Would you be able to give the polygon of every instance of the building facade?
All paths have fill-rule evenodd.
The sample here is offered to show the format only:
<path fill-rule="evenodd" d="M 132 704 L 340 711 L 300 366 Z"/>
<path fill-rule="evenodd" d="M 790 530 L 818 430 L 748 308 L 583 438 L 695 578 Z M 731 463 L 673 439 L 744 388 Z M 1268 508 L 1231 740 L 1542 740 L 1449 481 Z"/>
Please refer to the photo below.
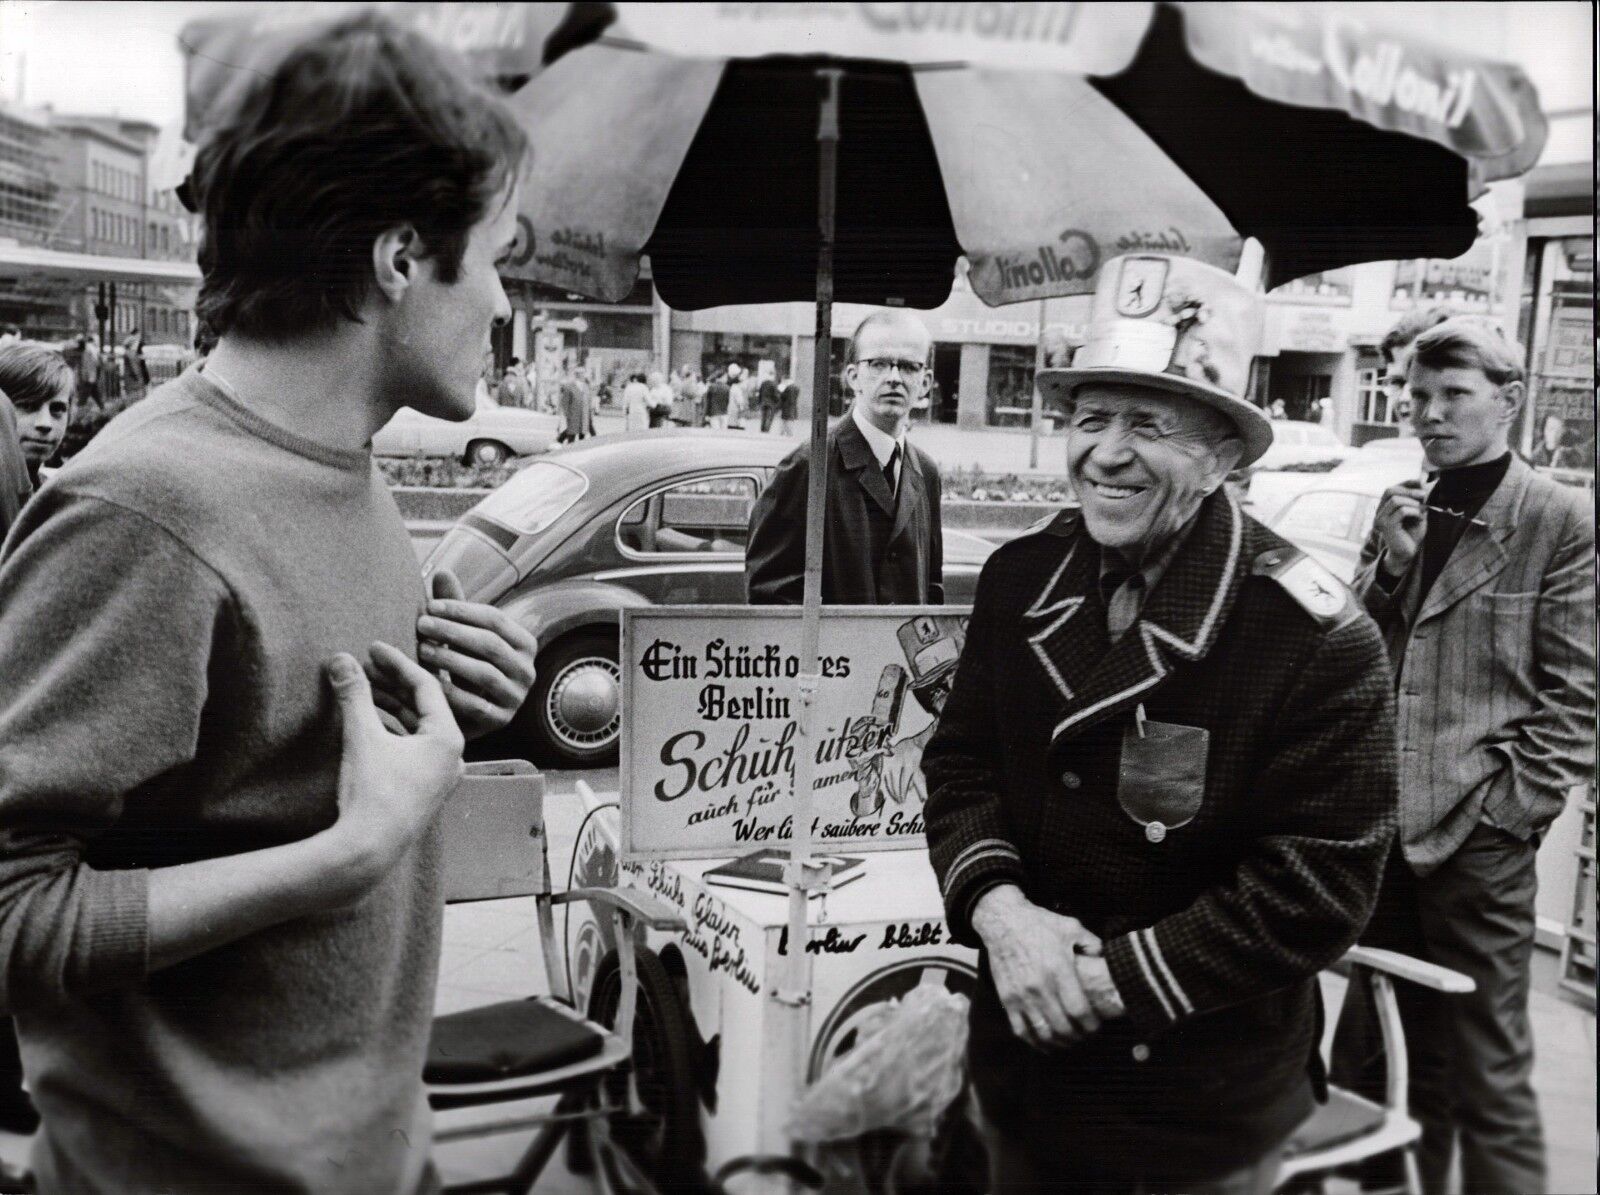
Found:
<path fill-rule="evenodd" d="M 161 131 L 149 122 L 112 116 L 45 113 L 52 135 L 52 174 L 62 210 L 53 232 L 38 243 L 48 248 L 106 257 L 151 260 L 194 260 L 196 249 L 191 223 L 172 191 L 161 191 L 151 183 L 150 161 Z M 64 339 L 81 332 L 91 332 L 107 344 L 119 343 L 138 330 L 147 345 L 189 346 L 193 337 L 193 288 L 130 284 L 116 285 L 91 284 L 70 288 L 57 321 L 65 326 L 38 329 L 46 339 Z"/>
<path fill-rule="evenodd" d="M 916 312 L 928 327 L 933 343 L 931 362 L 933 384 L 925 419 L 967 427 L 1027 428 L 1031 421 L 1034 370 L 1038 361 L 1063 365 L 1086 335 L 1089 298 L 1078 296 L 990 308 L 973 294 L 963 271 L 958 271 L 949 298 L 936 309 Z M 749 370 L 793 377 L 801 387 L 801 417 L 809 413 L 816 346 L 814 307 L 804 303 L 779 303 L 670 313 L 670 365 L 699 370 L 703 377 L 734 362 Z M 871 308 L 842 302 L 833 308 L 830 373 L 836 410 L 842 395 L 842 374 L 850 335 Z"/>
<path fill-rule="evenodd" d="M 64 213 L 55 171 L 54 136 L 46 114 L 0 100 L 0 238 L 30 245 L 45 245 L 55 233 Z M 70 323 L 70 311 L 58 287 L 33 279 L 0 277 L 0 323 L 15 323 L 30 337 L 56 338 Z"/>
<path fill-rule="evenodd" d="M 119 128 L 117 122 L 97 118 L 52 115 L 55 178 L 64 208 L 63 218 L 47 247 L 102 256 L 139 257 L 144 256 L 145 148 L 135 137 Z"/>

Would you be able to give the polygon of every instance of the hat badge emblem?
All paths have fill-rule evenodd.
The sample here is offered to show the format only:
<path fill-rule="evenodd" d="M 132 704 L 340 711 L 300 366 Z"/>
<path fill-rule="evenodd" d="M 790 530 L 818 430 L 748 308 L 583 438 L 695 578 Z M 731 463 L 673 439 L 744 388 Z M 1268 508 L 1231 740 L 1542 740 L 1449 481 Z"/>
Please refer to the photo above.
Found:
<path fill-rule="evenodd" d="M 1116 294 L 1116 310 L 1119 315 L 1130 318 L 1140 318 L 1152 314 L 1160 306 L 1166 287 L 1169 263 L 1163 258 L 1133 256 L 1126 258 L 1121 263 Z"/>

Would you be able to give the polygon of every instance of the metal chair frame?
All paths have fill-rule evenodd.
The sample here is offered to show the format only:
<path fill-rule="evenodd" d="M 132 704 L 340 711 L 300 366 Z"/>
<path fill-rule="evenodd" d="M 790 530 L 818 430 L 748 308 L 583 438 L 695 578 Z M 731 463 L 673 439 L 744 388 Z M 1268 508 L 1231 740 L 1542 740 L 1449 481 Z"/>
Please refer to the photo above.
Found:
<path fill-rule="evenodd" d="M 532 896 L 550 994 L 533 996 L 553 1011 L 587 1027 L 602 1038 L 601 1050 L 590 1058 L 537 1073 L 471 1083 L 429 1083 L 427 1096 L 436 1113 L 436 1144 L 538 1128 L 538 1132 L 509 1175 L 446 1186 L 453 1195 L 530 1192 L 555 1150 L 574 1130 L 586 1130 L 601 1192 L 654 1194 L 652 1181 L 610 1138 L 608 1117 L 641 1108 L 632 1065 L 633 1028 L 639 995 L 634 951 L 621 947 L 638 941 L 642 929 L 681 930 L 685 927 L 677 909 L 645 893 L 619 888 L 588 888 L 552 893 L 543 811 L 544 779 L 531 765 L 515 760 L 470 764 L 443 812 L 446 902 L 451 904 Z M 615 1027 L 591 1022 L 575 1007 L 556 943 L 553 915 L 555 905 L 582 901 L 592 905 L 604 940 L 617 952 L 622 994 Z M 627 1108 L 606 1104 L 602 1089 L 603 1080 L 617 1072 L 627 1074 Z M 553 1112 L 529 1109 L 526 1102 L 553 1094 L 562 1096 Z M 470 1114 L 471 1109 L 496 1109 L 492 1117 Z"/>
<path fill-rule="evenodd" d="M 1386 1087 L 1382 1106 L 1343 1088 L 1330 1087 L 1330 1091 L 1382 1114 L 1382 1119 L 1370 1132 L 1325 1148 L 1310 1150 L 1285 1159 L 1276 1182 L 1279 1189 L 1309 1174 L 1320 1174 L 1395 1150 L 1403 1151 L 1406 1195 L 1421 1195 L 1422 1187 L 1414 1149 L 1421 1136 L 1421 1126 L 1408 1112 L 1409 1062 L 1394 982 L 1412 982 L 1450 995 L 1472 992 L 1475 982 L 1460 973 L 1392 951 L 1356 945 L 1344 955 L 1339 970 L 1348 972 L 1349 984 L 1371 983 L 1386 1061 Z"/>

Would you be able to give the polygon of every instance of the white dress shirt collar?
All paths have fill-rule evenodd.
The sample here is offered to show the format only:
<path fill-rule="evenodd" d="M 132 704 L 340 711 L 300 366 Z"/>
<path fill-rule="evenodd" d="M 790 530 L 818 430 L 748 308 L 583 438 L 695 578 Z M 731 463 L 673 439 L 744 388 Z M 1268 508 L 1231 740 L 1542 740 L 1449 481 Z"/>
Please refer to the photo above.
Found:
<path fill-rule="evenodd" d="M 887 465 L 895 448 L 900 448 L 902 461 L 905 455 L 903 435 L 897 439 L 873 425 L 862 413 L 859 401 L 852 403 L 851 415 L 866 441 L 880 467 Z"/>

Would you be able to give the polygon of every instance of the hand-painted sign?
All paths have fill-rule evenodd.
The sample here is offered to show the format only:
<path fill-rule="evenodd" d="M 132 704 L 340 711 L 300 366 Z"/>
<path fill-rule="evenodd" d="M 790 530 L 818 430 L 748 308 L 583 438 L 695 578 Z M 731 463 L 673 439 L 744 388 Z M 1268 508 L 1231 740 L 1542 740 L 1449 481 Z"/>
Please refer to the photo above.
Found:
<path fill-rule="evenodd" d="M 798 609 L 677 606 L 623 612 L 623 739 L 620 775 L 624 854 L 630 858 L 715 857 L 784 844 L 794 833 L 793 782 L 798 751 L 800 621 Z M 923 840 L 921 755 L 951 684 L 965 637 L 966 610 L 947 608 L 857 608 L 823 611 L 819 667 L 822 680 L 810 730 L 814 768 L 811 831 L 818 846 L 829 850 L 917 847 Z"/>

